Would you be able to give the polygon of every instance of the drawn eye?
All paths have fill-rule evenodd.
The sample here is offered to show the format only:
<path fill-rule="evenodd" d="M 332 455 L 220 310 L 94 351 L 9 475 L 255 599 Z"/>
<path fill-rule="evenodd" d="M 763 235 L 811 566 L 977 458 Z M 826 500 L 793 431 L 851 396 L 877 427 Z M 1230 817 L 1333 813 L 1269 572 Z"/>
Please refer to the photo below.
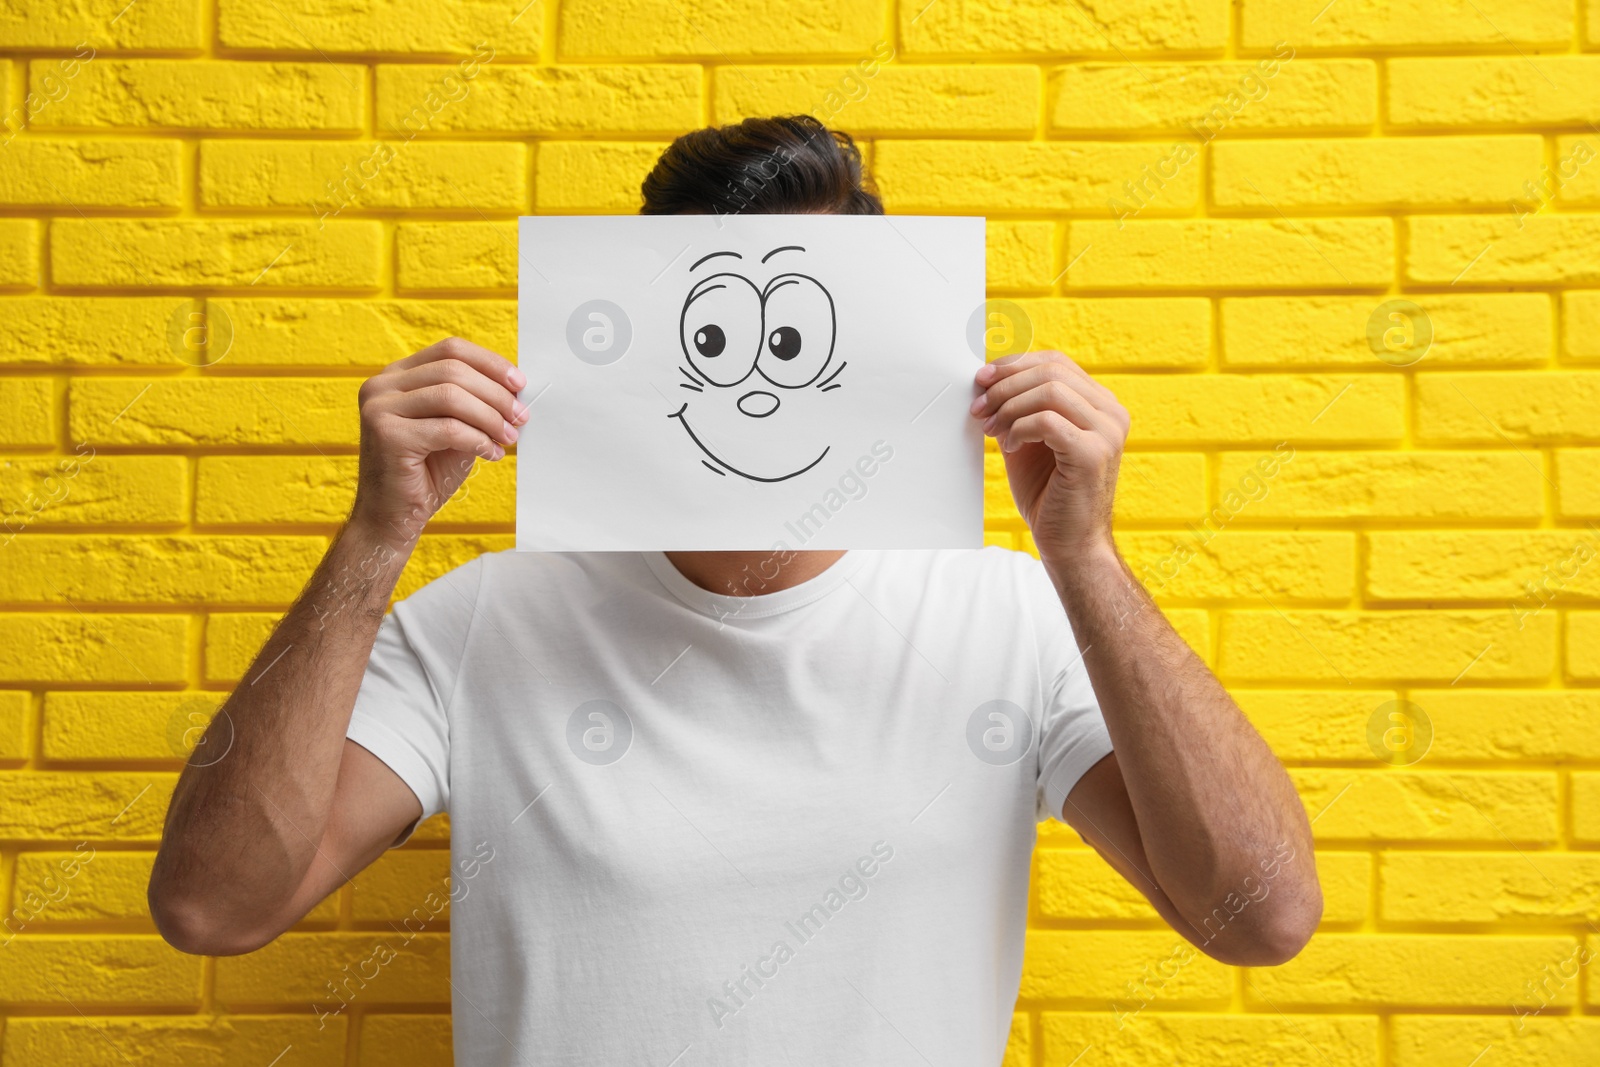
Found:
<path fill-rule="evenodd" d="M 735 385 L 749 375 L 761 343 L 761 297 L 753 284 L 738 274 L 724 273 L 705 278 L 694 287 L 687 298 L 680 319 L 680 339 L 683 351 L 693 368 L 713 384 L 725 387 Z"/>
<path fill-rule="evenodd" d="M 763 337 L 757 367 L 762 376 L 774 384 L 786 388 L 801 388 L 816 380 L 830 361 L 835 339 L 835 322 L 833 302 L 827 291 L 811 277 L 797 274 L 785 274 L 773 279 L 766 290 L 763 307 Z"/>

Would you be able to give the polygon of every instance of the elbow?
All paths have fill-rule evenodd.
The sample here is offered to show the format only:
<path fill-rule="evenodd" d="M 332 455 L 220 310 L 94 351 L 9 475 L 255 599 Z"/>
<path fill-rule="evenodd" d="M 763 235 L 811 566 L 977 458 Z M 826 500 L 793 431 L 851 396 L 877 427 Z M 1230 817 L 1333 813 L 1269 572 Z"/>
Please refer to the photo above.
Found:
<path fill-rule="evenodd" d="M 1294 895 L 1273 893 L 1273 906 L 1264 906 L 1266 901 L 1250 906 L 1256 912 L 1249 920 L 1236 922 L 1223 928 L 1198 945 L 1205 954 L 1218 961 L 1232 966 L 1269 967 L 1281 966 L 1295 958 L 1308 944 L 1321 921 L 1323 905 L 1320 887 L 1314 877 L 1302 891 Z"/>
<path fill-rule="evenodd" d="M 255 951 L 269 943 L 276 935 L 242 926 L 214 905 L 162 889 L 153 876 L 147 894 L 149 910 L 157 931 L 170 946 L 186 954 L 209 956 L 239 955 Z"/>

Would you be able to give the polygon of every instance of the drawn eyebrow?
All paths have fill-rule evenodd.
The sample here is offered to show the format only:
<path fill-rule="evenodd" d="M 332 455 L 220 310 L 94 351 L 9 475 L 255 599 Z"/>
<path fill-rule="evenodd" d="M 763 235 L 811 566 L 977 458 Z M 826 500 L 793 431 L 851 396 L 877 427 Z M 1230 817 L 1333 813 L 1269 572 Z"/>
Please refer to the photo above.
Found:
<path fill-rule="evenodd" d="M 730 251 L 719 251 L 707 255 L 696 261 L 690 268 L 691 272 L 708 260 L 720 256 L 731 256 L 742 259 L 742 255 L 736 252 Z"/>
<path fill-rule="evenodd" d="M 772 256 L 782 251 L 791 250 L 805 251 L 805 248 L 801 246 L 781 246 L 771 251 L 760 260 L 763 264 Z"/>

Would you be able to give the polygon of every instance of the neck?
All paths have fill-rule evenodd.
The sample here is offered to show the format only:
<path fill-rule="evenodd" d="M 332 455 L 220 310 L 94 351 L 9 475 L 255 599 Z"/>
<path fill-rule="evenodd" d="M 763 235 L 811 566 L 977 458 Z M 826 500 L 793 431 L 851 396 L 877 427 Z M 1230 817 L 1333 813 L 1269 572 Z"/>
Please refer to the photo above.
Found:
<path fill-rule="evenodd" d="M 800 584 L 820 574 L 845 555 L 843 550 L 793 552 L 784 551 L 711 551 L 667 552 L 666 556 L 678 571 L 700 588 L 724 596 L 751 596 L 777 592 Z"/>

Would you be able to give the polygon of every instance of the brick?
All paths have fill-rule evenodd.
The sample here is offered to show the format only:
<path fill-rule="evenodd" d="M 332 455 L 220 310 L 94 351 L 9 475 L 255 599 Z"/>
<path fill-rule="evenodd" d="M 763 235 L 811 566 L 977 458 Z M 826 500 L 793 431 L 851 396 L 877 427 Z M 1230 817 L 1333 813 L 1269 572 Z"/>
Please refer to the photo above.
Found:
<path fill-rule="evenodd" d="M 0 378 L 0 411 L 7 412 L 7 417 L 0 425 L 0 446 L 31 447 L 50 447 L 56 440 L 56 406 L 53 381 L 46 378 Z"/>
<path fill-rule="evenodd" d="M 1600 856 L 1555 853 L 1539 855 L 1536 860 L 1513 853 L 1469 853 L 1389 851 L 1381 856 L 1382 888 L 1380 911 L 1383 921 L 1477 923 L 1591 921 L 1600 916 Z"/>
<path fill-rule="evenodd" d="M 1600 359 L 1600 290 L 1562 293 L 1562 354 L 1569 358 L 1581 360 Z"/>
<path fill-rule="evenodd" d="M 219 0 L 217 28 L 218 40 L 226 48 L 328 53 L 471 54 L 484 64 L 503 54 L 538 57 L 542 39 L 542 7 L 537 6 L 516 18 L 520 5 L 515 7 L 489 0 L 462 0 L 443 7 L 424 0 L 392 0 L 379 6 L 354 8 L 321 0 Z"/>
<path fill-rule="evenodd" d="M 0 334 L 0 363 L 19 365 L 114 366 L 183 366 L 167 341 L 168 332 L 183 327 L 182 316 L 194 306 L 191 299 L 172 296 L 148 297 L 89 297 L 54 295 L 18 297 L 0 302 L 0 321 L 5 322 Z"/>
<path fill-rule="evenodd" d="M 69 128 L 121 127 L 202 130 L 310 130 L 360 133 L 365 122 L 365 69 L 359 65 L 312 62 L 276 62 L 98 58 L 82 65 L 69 93 L 37 116 L 35 126 Z M 56 61 L 36 60 L 29 64 L 30 85 L 37 84 Z"/>
<path fill-rule="evenodd" d="M 396 230 L 398 288 L 411 291 L 516 292 L 519 267 L 517 226 L 515 222 L 401 223 Z"/>
<path fill-rule="evenodd" d="M 1478 530 L 1466 531 L 1368 532 L 1365 592 L 1371 600 L 1490 600 L 1506 602 L 1517 618 L 1540 610 L 1551 601 L 1600 598 L 1600 565 L 1586 566 L 1600 557 L 1600 537 L 1586 531 L 1516 531 Z"/>
<path fill-rule="evenodd" d="M 68 207 L 178 208 L 181 204 L 181 143 L 177 141 L 120 141 L 22 138 L 0 151 L 0 205 L 15 207 L 57 206 Z"/>
<path fill-rule="evenodd" d="M 1348 600 L 1355 588 L 1355 536 L 1348 533 L 1295 533 L 1231 531 L 1207 537 L 1192 533 L 1122 531 L 1116 538 L 1119 550 L 1146 588 L 1159 599 L 1256 599 L 1263 595 L 1290 600 Z"/>
<path fill-rule="evenodd" d="M 1047 918 L 1068 920 L 1163 921 L 1144 896 L 1097 853 L 1086 849 L 1073 850 L 1045 848 L 1038 851 L 1036 862 L 1036 897 L 1041 914 Z M 1318 850 L 1316 858 L 1325 901 L 1323 921 L 1358 922 L 1364 917 L 1371 883 L 1371 858 L 1367 853 Z"/>
<path fill-rule="evenodd" d="M 429 582 L 440 578 L 482 554 L 514 548 L 514 534 L 446 535 L 425 534 L 421 537 L 397 584 L 393 597 L 396 601 L 411 595 Z"/>
<path fill-rule="evenodd" d="M 1490 681 L 1544 681 L 1554 667 L 1555 625 L 1553 613 L 1545 612 L 1525 620 L 1520 631 L 1517 618 L 1501 607 L 1494 610 L 1291 611 L 1239 610 L 1223 612 L 1220 635 L 1220 672 L 1235 680 L 1264 682 L 1299 679 L 1352 682 L 1410 679 L 1451 683 L 1460 678 L 1475 684 Z"/>
<path fill-rule="evenodd" d="M 1273 479 L 1250 478 L 1267 483 L 1259 500 L 1252 495 L 1248 509 L 1240 517 L 1246 521 L 1297 519 L 1455 520 L 1460 519 L 1537 520 L 1543 511 L 1543 482 L 1539 468 L 1513 452 L 1413 451 L 1390 453 L 1367 451 L 1352 452 L 1299 450 L 1292 461 L 1279 464 Z M 1218 484 L 1237 487 L 1272 453 L 1223 452 L 1218 467 Z"/>
<path fill-rule="evenodd" d="M 353 920 L 399 924 L 409 917 L 412 922 L 402 928 L 412 932 L 435 929 L 449 919 L 451 855 L 445 850 L 404 849 L 389 852 L 360 873 L 352 884 L 352 916 Z"/>
<path fill-rule="evenodd" d="M 333 1016 L 320 1021 L 302 1007 L 293 1014 L 258 1016 L 203 1015 L 165 1015 L 113 1018 L 70 1015 L 35 1018 L 14 1018 L 7 1023 L 2 1053 L 7 1064 L 17 1067 L 44 1067 L 69 1062 L 78 1067 L 125 1067 L 129 1064 L 181 1063 L 189 1067 L 220 1067 L 252 1063 L 266 1064 L 291 1047 L 297 1067 L 340 1067 L 347 1039 L 345 1020 Z"/>
<path fill-rule="evenodd" d="M 10 564 L 0 578 L 0 599 L 14 604 L 230 604 L 289 603 L 294 599 L 326 549 L 324 538 L 311 536 L 186 536 L 29 534 L 9 545 Z"/>
<path fill-rule="evenodd" d="M 1416 377 L 1416 420 L 1418 437 L 1425 440 L 1495 444 L 1530 442 L 1562 443 L 1570 440 L 1600 438 L 1600 372 L 1539 373 L 1481 372 L 1468 374 L 1424 373 Z"/>
<path fill-rule="evenodd" d="M 116 1003 L 132 1005 L 198 1006 L 200 994 L 201 958 L 178 953 L 154 934 L 137 936 L 99 934 L 91 936 L 19 936 L 7 944 L 8 966 L 0 972 L 0 1003 L 39 1003 L 70 1006 L 76 1003 Z"/>
<path fill-rule="evenodd" d="M 1164 965 L 1163 973 L 1174 972 L 1161 989 L 1162 1000 L 1180 1005 L 1211 1002 L 1219 1007 L 1228 1001 L 1231 983 L 1227 967 L 1205 956 L 1173 932 L 1111 931 L 1028 931 L 1020 996 L 1027 999 L 1084 998 L 1099 1001 L 1130 998 L 1129 985 Z"/>
<path fill-rule="evenodd" d="M 204 677 L 208 683 L 234 683 L 240 680 L 280 620 L 281 613 L 213 613 L 208 616 L 203 649 L 205 662 Z"/>
<path fill-rule="evenodd" d="M 709 58 L 772 54 L 867 55 L 884 32 L 883 7 L 867 0 L 821 0 L 807 4 L 796 0 L 690 0 L 682 5 L 671 0 L 567 0 L 559 6 L 559 51 L 562 58 L 589 56 L 611 57 L 698 56 Z"/>
<path fill-rule="evenodd" d="M 43 718 L 43 756 L 49 760 L 84 762 L 112 760 L 180 760 L 185 757 L 226 694 L 217 693 L 181 692 L 52 692 L 45 695 Z"/>
<path fill-rule="evenodd" d="M 1554 772 L 1444 771 L 1382 769 L 1302 768 L 1289 771 L 1309 815 L 1318 841 L 1419 842 L 1433 843 L 1474 842 L 1549 844 L 1556 840 L 1559 826 L 1557 781 Z"/>
<path fill-rule="evenodd" d="M 275 457 L 214 456 L 199 461 L 196 516 L 201 524 L 338 523 L 346 517 L 354 492 L 359 459 L 352 456 L 317 457 L 313 456 Z M 443 523 L 514 523 L 515 460 L 506 461 L 476 464 L 466 482 L 431 521 L 434 526 Z"/>
<path fill-rule="evenodd" d="M 1440 1015 L 1432 1016 L 1398 1014 L 1390 1017 L 1390 1063 L 1395 1067 L 1456 1067 L 1491 1046 L 1497 1063 L 1509 1067 L 1583 1067 L 1600 1059 L 1600 1020 L 1549 1014 L 1533 1015 L 1527 1010 L 1538 1007 L 1543 997 L 1530 997 L 1524 989 L 1517 1016 Z M 1542 971 L 1528 980 L 1547 981 Z M 1570 971 L 1576 961 L 1564 962 L 1565 969 Z M 1548 989 L 1561 979 L 1550 978 Z"/>
<path fill-rule="evenodd" d="M 40 614 L 0 614 L 0 683 L 94 683 L 171 684 L 184 682 L 189 619 L 179 615 Z"/>
<path fill-rule="evenodd" d="M 387 1067 L 391 1064 L 402 1062 L 420 1067 L 453 1067 L 453 1058 L 451 1017 L 447 1014 L 390 1015 L 373 1013 L 362 1017 L 360 1049 L 356 1067 Z"/>
<path fill-rule="evenodd" d="M 1461 216 L 1420 216 L 1409 220 L 1404 275 L 1409 282 L 1426 285 L 1493 285 L 1541 283 L 1584 285 L 1600 282 L 1600 266 L 1587 253 L 1600 238 L 1600 215 L 1563 215 L 1541 213 L 1522 218 L 1508 212 L 1485 215 Z"/>
<path fill-rule="evenodd" d="M 423 64 L 377 66 L 377 129 L 418 134 L 489 131 L 513 133 L 605 133 L 676 134 L 701 125 L 701 69 L 690 64 L 607 66 L 484 66 L 476 78 L 464 84 L 460 98 L 451 93 L 437 113 L 428 103 L 428 94 L 443 84 L 454 89 L 459 82 L 442 81 L 455 73 L 455 68 Z"/>
<path fill-rule="evenodd" d="M 1558 488 L 1558 513 L 1562 519 L 1600 519 L 1600 449 L 1564 449 L 1555 451 L 1555 469 Z"/>
<path fill-rule="evenodd" d="M 521 211 L 528 200 L 528 154 L 525 145 L 509 143 L 347 142 L 232 140 L 203 141 L 199 153 L 200 204 L 211 207 L 295 209 L 317 217 L 318 222 L 347 211 L 436 209 Z"/>
<path fill-rule="evenodd" d="M 1433 753 L 1440 759 L 1555 760 L 1600 758 L 1600 693 L 1571 690 L 1475 690 L 1463 689 L 1413 691 L 1412 698 L 1431 715 L 1436 725 Z"/>
<path fill-rule="evenodd" d="M 1600 680 L 1600 612 L 1571 612 L 1567 614 L 1566 653 L 1567 674 L 1576 679 Z"/>
<path fill-rule="evenodd" d="M 185 220 L 57 219 L 51 223 L 51 278 L 62 286 L 192 287 L 205 286 L 316 287 L 374 289 L 380 285 L 382 228 L 376 221 L 334 220 L 321 227 L 315 220 Z"/>
<path fill-rule="evenodd" d="M 143 0 L 131 10 L 126 7 L 126 0 L 92 0 L 68 5 L 42 4 L 12 5 L 0 13 L 0 39 L 15 49 L 74 49 L 74 56 L 91 56 L 101 51 L 176 50 L 198 51 L 205 45 L 200 0 Z M 86 42 L 97 51 L 89 52 Z"/>
<path fill-rule="evenodd" d="M 1241 62 L 1192 62 L 1131 65 L 1125 61 L 1075 64 L 1055 71 L 1049 93 L 1051 130 L 1064 133 L 1145 133 L 1168 132 L 1211 137 L 1246 130 L 1344 129 L 1363 132 L 1375 121 L 1377 108 L 1377 65 L 1367 60 L 1265 59 Z"/>
<path fill-rule="evenodd" d="M 1170 0 L 1157 4 L 1125 5 L 1088 11 L 1039 0 L 969 0 L 958 4 L 907 4 L 900 7 L 899 30 L 907 54 L 941 53 L 946 54 L 980 53 L 1095 54 L 1186 52 L 1223 49 L 1228 37 L 1227 5 L 1221 0 Z"/>
<path fill-rule="evenodd" d="M 1033 349 L 1050 348 L 1060 350 L 1089 370 L 1159 367 L 1201 369 L 1208 363 L 1211 334 L 1211 301 L 1197 297 L 1157 297 L 1149 298 L 1059 299 L 1021 299 L 1014 302 L 1028 315 L 1033 333 Z"/>
<path fill-rule="evenodd" d="M 828 124 L 862 134 L 963 133 L 972 134 L 1032 134 L 1035 128 L 1041 83 L 1038 67 L 1017 65 L 958 66 L 877 64 L 864 58 L 859 66 L 726 66 L 717 68 L 713 106 L 713 121 L 727 124 L 748 117 L 781 114 L 812 114 Z"/>
<path fill-rule="evenodd" d="M 1201 453 L 1158 453 L 1137 452 L 1123 454 L 1114 506 L 1115 518 L 1122 521 L 1180 521 L 1196 519 L 1205 511 L 1204 458 Z"/>
<path fill-rule="evenodd" d="M 1522 127 L 1586 123 L 1600 107 L 1600 56 L 1542 55 L 1535 62 L 1522 55 L 1390 59 L 1388 63 L 1388 122 L 1398 127 Z"/>
<path fill-rule="evenodd" d="M 1187 443 L 1260 444 L 1294 443 L 1399 441 L 1403 432 L 1403 387 L 1398 378 L 1376 375 L 1242 375 L 1220 374 L 1172 375 L 1112 375 L 1099 378 L 1132 413 L 1131 441 L 1140 446 Z"/>
<path fill-rule="evenodd" d="M 100 378 L 77 379 L 69 388 L 70 427 L 74 436 L 112 444 L 179 446 L 200 444 L 251 445 L 357 445 L 359 436 L 357 393 L 360 379 L 266 378 L 262 379 L 210 377 L 147 381 Z"/>
<path fill-rule="evenodd" d="M 535 190 L 535 211 L 541 213 L 636 212 L 642 200 L 639 186 L 667 145 L 658 143 L 625 143 L 549 141 L 541 143 L 538 151 Z"/>
<path fill-rule="evenodd" d="M 1366 332 L 1374 318 L 1386 329 L 1396 321 L 1379 313 L 1388 296 L 1229 297 L 1221 301 L 1222 361 L 1226 366 L 1253 367 L 1287 366 L 1297 368 L 1324 366 L 1375 368 L 1382 362 L 1370 346 Z M 1406 298 L 1421 308 L 1425 323 L 1412 319 L 1411 351 L 1399 355 L 1414 355 L 1424 337 L 1432 337 L 1417 361 L 1429 366 L 1467 364 L 1542 364 L 1549 359 L 1553 334 L 1551 301 L 1543 293 L 1486 294 L 1429 294 Z"/>
<path fill-rule="evenodd" d="M 1135 220 L 1120 227 L 1116 221 L 1079 221 L 1070 223 L 1066 256 L 1073 265 L 1066 275 L 1067 288 L 1147 288 L 1212 290 L 1242 288 L 1303 289 L 1385 287 L 1394 273 L 1392 222 L 1386 219 Z"/>
<path fill-rule="evenodd" d="M 1590 846 L 1600 844 L 1600 773 L 1576 771 L 1571 774 L 1571 816 L 1572 838 L 1575 843 Z M 1595 617 L 1600 619 L 1600 612 Z"/>
<path fill-rule="evenodd" d="M 509 300 L 350 300 L 291 298 L 208 298 L 208 311 L 230 324 L 233 340 L 226 357 L 230 365 L 360 367 L 380 368 L 450 336 L 461 336 L 516 360 L 516 304 Z"/>
<path fill-rule="evenodd" d="M 1212 200 L 1217 206 L 1270 211 L 1293 208 L 1446 208 L 1474 204 L 1501 207 L 1527 177 L 1538 173 L 1543 160 L 1543 139 L 1532 135 L 1503 137 L 1431 137 L 1253 141 L 1216 144 L 1212 150 Z"/>
<path fill-rule="evenodd" d="M 989 290 L 1040 290 L 1052 288 L 1056 277 L 1055 260 L 1055 225 L 1046 221 L 1010 221 L 989 219 L 986 228 L 986 262 L 987 286 Z"/>
<path fill-rule="evenodd" d="M 1318 14 L 1319 5 L 1295 0 L 1242 0 L 1242 41 L 1248 48 L 1269 48 L 1282 39 L 1292 41 L 1298 49 L 1402 49 L 1449 45 L 1558 44 L 1565 47 L 1572 35 L 1572 8 L 1562 0 L 1474 0 L 1474 5 L 1444 6 L 1424 0 L 1402 0 L 1371 6 L 1336 4 Z"/>
<path fill-rule="evenodd" d="M 1526 175 L 1518 198 L 1520 211 L 1548 208 L 1553 191 L 1555 201 L 1564 206 L 1600 206 L 1600 167 L 1593 166 L 1600 158 L 1600 139 L 1590 132 L 1582 136 L 1564 136 L 1556 139 L 1554 167 L 1537 168 L 1535 174 Z"/>
<path fill-rule="evenodd" d="M 1453 936 L 1402 934 L 1324 934 L 1314 939 L 1297 957 L 1281 967 L 1250 970 L 1245 995 L 1278 1005 L 1434 1006 L 1503 1008 L 1508 1004 L 1524 1003 L 1523 983 L 1539 975 L 1544 967 L 1570 957 L 1578 947 L 1575 939 L 1557 936 L 1502 937 L 1485 935 Z M 1575 985 L 1558 994 L 1552 1003 L 1564 1006 L 1574 1003 Z"/>
<path fill-rule="evenodd" d="M 1278 758 L 1287 761 L 1343 760 L 1367 760 L 1373 756 L 1367 741 L 1368 723 L 1379 706 L 1398 697 L 1393 690 L 1298 690 L 1236 689 L 1231 695 Z"/>
<path fill-rule="evenodd" d="M 38 286 L 40 270 L 39 226 L 30 219 L 0 219 L 0 288 L 32 289 Z"/>
<path fill-rule="evenodd" d="M 1140 1012 L 1134 1020 L 1126 1015 L 1145 999 L 1125 996 L 1122 1011 L 1042 1012 L 1045 1063 L 1068 1064 L 1081 1054 L 1083 1067 L 1166 1067 L 1171 1064 L 1228 1064 L 1232 1067 L 1311 1067 L 1377 1067 L 1380 1023 L 1374 1016 L 1260 1014 L 1220 1015 L 1156 1010 Z M 1160 988 L 1151 1004 L 1165 1001 L 1165 988 Z M 1145 980 L 1153 990 L 1160 977 Z"/>
<path fill-rule="evenodd" d="M 335 1012 L 341 1001 L 329 992 L 327 982 L 346 990 L 345 999 L 357 1004 L 449 1003 L 451 992 L 448 977 L 449 940 L 445 934 L 423 933 L 409 937 L 402 929 L 354 933 L 290 933 L 251 954 L 219 958 L 215 964 L 216 999 L 226 1004 L 316 1004 L 320 1012 Z"/>
<path fill-rule="evenodd" d="M 98 455 L 90 446 L 65 457 L 0 459 L 0 529 L 39 528 L 112 524 L 139 525 L 177 525 L 188 520 L 188 462 L 182 457 Z"/>
<path fill-rule="evenodd" d="M 68 772 L 25 770 L 0 772 L 0 794 L 7 802 L 0 809 L 0 837 L 55 841 L 158 841 L 176 774 L 164 772 Z"/>
<path fill-rule="evenodd" d="M 1132 199 L 1124 184 L 1142 180 L 1143 169 L 1168 157 L 1169 146 L 1140 143 L 1086 142 L 906 141 L 879 141 L 874 154 L 873 175 L 886 204 L 894 212 L 962 213 L 1017 212 L 1079 212 L 1104 217 L 1113 198 Z M 1150 196 L 1149 215 L 1189 213 L 1199 204 L 1200 167 L 1192 161 Z"/>
<path fill-rule="evenodd" d="M 22 761 L 29 757 L 32 746 L 31 696 L 27 691 L 0 691 L 0 761 Z"/>

